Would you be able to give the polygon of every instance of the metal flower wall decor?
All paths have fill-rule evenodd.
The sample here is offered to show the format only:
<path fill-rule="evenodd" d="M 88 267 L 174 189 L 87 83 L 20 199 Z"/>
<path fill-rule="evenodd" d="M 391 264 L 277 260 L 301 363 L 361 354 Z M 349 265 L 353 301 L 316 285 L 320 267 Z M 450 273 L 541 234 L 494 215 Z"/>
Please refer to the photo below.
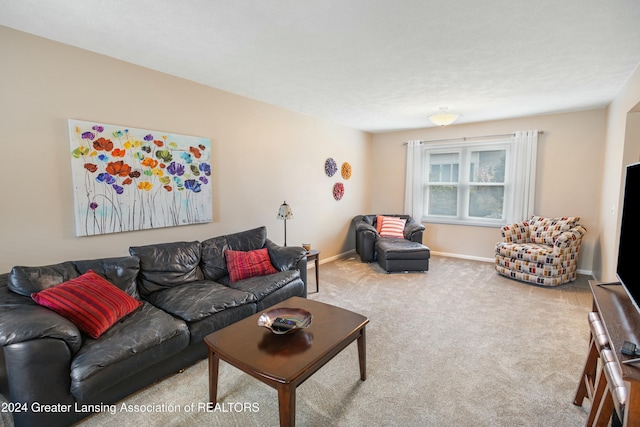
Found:
<path fill-rule="evenodd" d="M 326 159 L 325 164 L 325 174 L 329 177 L 333 177 L 338 170 L 337 164 L 335 160 L 331 157 Z M 338 182 L 333 185 L 332 191 L 333 197 L 336 201 L 340 201 L 344 197 L 345 187 L 342 182 Z M 342 178 L 345 180 L 349 180 L 352 175 L 352 167 L 349 162 L 344 162 L 341 166 L 340 170 Z"/>

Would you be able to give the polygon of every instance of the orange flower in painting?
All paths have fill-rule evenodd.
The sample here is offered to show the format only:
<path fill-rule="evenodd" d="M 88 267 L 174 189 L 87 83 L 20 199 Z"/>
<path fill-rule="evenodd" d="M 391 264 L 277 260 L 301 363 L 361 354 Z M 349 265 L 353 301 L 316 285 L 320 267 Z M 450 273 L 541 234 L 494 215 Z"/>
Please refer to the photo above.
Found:
<path fill-rule="evenodd" d="M 118 148 L 114 148 L 112 152 L 112 156 L 117 157 L 123 157 L 126 155 L 126 151 Z"/>
<path fill-rule="evenodd" d="M 146 166 L 150 168 L 154 168 L 158 165 L 158 161 L 154 159 L 147 157 L 142 161 L 142 165 Z"/>
<path fill-rule="evenodd" d="M 170 185 L 166 185 L 163 187 L 166 191 L 170 192 L 172 191 L 172 187 Z"/>
<path fill-rule="evenodd" d="M 118 161 L 114 162 L 109 162 L 106 168 L 106 172 L 113 176 L 120 176 L 124 177 L 128 176 L 131 171 L 131 167 L 123 161 Z"/>
<path fill-rule="evenodd" d="M 153 141 L 155 145 L 159 147 L 163 147 L 164 143 L 164 142 L 159 140 L 155 140 Z"/>
<path fill-rule="evenodd" d="M 96 150 L 101 151 L 101 150 L 106 151 L 110 151 L 113 149 L 113 145 L 112 141 L 101 137 L 93 142 L 93 146 Z"/>
<path fill-rule="evenodd" d="M 199 149 L 195 147 L 191 146 L 190 145 L 189 150 L 196 158 L 201 158 L 201 154 Z"/>
<path fill-rule="evenodd" d="M 150 182 L 146 181 L 142 182 L 141 181 L 138 185 L 138 189 L 146 191 L 150 191 L 151 190 L 153 186 Z"/>
<path fill-rule="evenodd" d="M 84 168 L 90 172 L 96 172 L 97 168 L 98 169 L 97 165 L 96 165 L 92 163 L 85 163 L 84 166 Z"/>
<path fill-rule="evenodd" d="M 125 179 L 122 183 L 124 185 L 128 185 L 132 183 L 132 179 L 130 178 Z"/>

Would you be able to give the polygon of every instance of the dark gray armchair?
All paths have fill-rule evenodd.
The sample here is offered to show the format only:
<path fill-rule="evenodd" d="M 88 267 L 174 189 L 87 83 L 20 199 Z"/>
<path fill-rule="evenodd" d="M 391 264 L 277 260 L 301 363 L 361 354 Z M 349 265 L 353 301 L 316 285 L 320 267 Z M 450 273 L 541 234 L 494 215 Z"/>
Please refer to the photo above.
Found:
<path fill-rule="evenodd" d="M 377 214 L 371 214 L 369 215 L 358 215 L 352 220 L 355 231 L 356 239 L 356 251 L 359 255 L 362 262 L 372 262 L 377 259 L 376 246 L 376 242 L 380 237 L 376 229 Z M 385 214 L 382 216 L 399 217 L 407 220 L 403 233 L 406 240 L 422 244 L 423 234 L 425 226 L 415 221 L 410 215 Z"/>

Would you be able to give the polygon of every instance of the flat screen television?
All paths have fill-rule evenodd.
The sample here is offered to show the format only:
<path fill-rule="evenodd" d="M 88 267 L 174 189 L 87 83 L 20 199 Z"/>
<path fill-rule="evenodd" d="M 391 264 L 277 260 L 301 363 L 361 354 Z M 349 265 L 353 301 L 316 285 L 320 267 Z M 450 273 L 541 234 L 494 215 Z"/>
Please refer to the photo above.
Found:
<path fill-rule="evenodd" d="M 624 287 L 636 307 L 640 312 L 640 162 L 626 166 L 626 172 L 621 223 L 618 258 L 616 272 L 618 279 Z"/>

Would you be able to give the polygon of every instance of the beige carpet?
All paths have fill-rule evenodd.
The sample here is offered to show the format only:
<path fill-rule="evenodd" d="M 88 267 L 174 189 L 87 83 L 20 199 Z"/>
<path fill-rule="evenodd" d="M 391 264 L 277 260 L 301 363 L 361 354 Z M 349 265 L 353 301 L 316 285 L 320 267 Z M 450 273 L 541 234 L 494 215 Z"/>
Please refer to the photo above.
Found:
<path fill-rule="evenodd" d="M 589 402 L 582 409 L 571 404 L 587 351 L 588 337 L 587 314 L 592 304 L 586 276 L 558 288 L 542 288 L 504 278 L 496 274 L 492 264 L 435 256 L 428 273 L 386 274 L 375 264 L 363 264 L 356 256 L 320 266 L 320 294 L 310 293 L 310 298 L 358 312 L 371 318 L 367 328 L 368 378 L 364 383 L 359 380 L 356 344 L 351 345 L 297 389 L 297 425 L 302 426 L 577 426 L 584 425 Z M 116 406 L 115 414 L 99 413 L 77 425 L 84 427 L 105 426 L 278 426 L 277 392 L 222 361 L 220 368 L 219 397 L 223 406 L 213 413 L 197 408 L 208 401 L 208 365 L 203 361 L 181 373 L 131 396 Z M 157 405 L 155 413 L 126 413 L 123 405 Z M 311 289 L 315 290 L 315 281 L 310 273 Z"/>

